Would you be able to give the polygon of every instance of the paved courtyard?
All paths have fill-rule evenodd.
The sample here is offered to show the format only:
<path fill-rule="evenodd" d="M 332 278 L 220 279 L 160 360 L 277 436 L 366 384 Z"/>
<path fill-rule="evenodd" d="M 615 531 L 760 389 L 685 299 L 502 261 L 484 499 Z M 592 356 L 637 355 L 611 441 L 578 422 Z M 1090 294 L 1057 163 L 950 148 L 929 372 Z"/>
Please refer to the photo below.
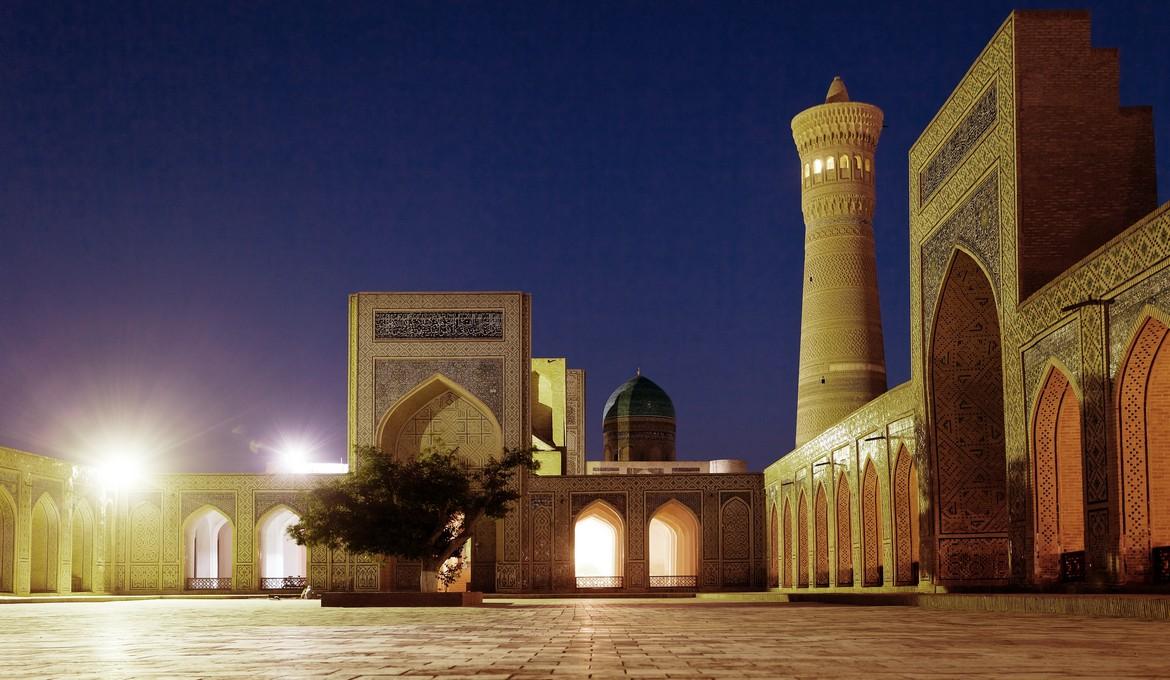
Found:
<path fill-rule="evenodd" d="M 453 678 L 596 678 L 971 677 L 1170 677 L 1170 622 L 928 611 L 911 608 L 697 602 L 519 601 L 466 609 L 323 609 L 315 602 L 292 600 L 146 600 L 113 602 L 0 605 L 0 676 L 7 678 L 85 677 L 96 678 L 373 678 L 392 677 Z"/>

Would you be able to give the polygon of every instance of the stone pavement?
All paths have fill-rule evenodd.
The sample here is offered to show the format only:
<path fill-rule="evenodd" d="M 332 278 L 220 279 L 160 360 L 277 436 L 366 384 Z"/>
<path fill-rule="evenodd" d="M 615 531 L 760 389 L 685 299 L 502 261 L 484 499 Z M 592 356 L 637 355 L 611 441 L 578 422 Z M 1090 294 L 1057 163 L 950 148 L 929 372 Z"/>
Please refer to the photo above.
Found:
<path fill-rule="evenodd" d="M 518 601 L 464 609 L 324 609 L 311 600 L 151 600 L 117 602 L 0 604 L 0 676 L 7 678 L 387 678 L 730 678 L 837 677 L 895 678 L 980 677 L 1170 677 L 1170 622 L 971 612 L 928 611 L 915 608 L 671 601 L 562 600 Z"/>

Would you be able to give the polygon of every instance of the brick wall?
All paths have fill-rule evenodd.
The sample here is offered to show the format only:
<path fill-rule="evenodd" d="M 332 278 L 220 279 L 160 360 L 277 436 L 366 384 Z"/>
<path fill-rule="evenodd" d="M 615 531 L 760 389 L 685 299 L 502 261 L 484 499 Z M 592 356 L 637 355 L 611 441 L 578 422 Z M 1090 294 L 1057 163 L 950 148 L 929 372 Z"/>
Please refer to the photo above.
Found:
<path fill-rule="evenodd" d="M 1092 48 L 1088 12 L 1019 12 L 1016 19 L 1017 132 L 1020 209 L 1020 299 L 1024 299 L 1060 273 L 1155 208 L 1157 200 L 1152 115 L 1150 107 L 1119 108 L 1119 63 L 1117 50 Z"/>

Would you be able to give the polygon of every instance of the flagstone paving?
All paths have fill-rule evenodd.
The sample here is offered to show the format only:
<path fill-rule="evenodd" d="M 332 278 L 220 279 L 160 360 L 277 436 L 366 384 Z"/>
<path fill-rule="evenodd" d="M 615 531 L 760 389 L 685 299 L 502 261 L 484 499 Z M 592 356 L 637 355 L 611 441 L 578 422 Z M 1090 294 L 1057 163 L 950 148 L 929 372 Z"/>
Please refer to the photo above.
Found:
<path fill-rule="evenodd" d="M 1170 622 L 920 610 L 915 608 L 733 603 L 581 600 L 517 601 L 465 609 L 324 609 L 312 600 L 149 600 L 137 601 L 0 605 L 0 678 L 400 678 L 703 678 L 866 677 L 870 678 L 1005 677 L 1170 677 Z"/>

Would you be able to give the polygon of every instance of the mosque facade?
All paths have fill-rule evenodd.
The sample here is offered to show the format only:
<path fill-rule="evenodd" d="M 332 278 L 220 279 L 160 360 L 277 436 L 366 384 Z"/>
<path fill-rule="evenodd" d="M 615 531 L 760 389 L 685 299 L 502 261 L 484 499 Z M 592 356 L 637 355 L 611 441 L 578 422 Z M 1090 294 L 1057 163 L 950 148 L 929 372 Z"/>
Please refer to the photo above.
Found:
<path fill-rule="evenodd" d="M 1151 109 L 1119 106 L 1117 51 L 1092 47 L 1087 12 L 1026 12 L 1010 14 L 909 151 L 911 379 L 886 390 L 871 224 L 881 110 L 850 98 L 843 82 L 835 79 L 825 100 L 792 120 L 807 231 L 796 446 L 760 473 L 748 473 L 740 461 L 676 461 L 674 406 L 665 390 L 640 373 L 614 391 L 602 415 L 602 461 L 586 461 L 585 373 L 563 360 L 531 357 L 531 298 L 525 293 L 357 293 L 349 298 L 348 443 L 379 446 L 386 455 L 411 456 L 436 443 L 455 445 L 474 462 L 506 447 L 535 447 L 542 469 L 515 480 L 521 495 L 505 518 L 483 523 L 472 540 L 469 587 L 489 592 L 723 590 L 951 592 L 968 589 L 1150 589 L 1170 580 L 1170 206 L 1156 204 Z M 295 521 L 317 476 L 298 474 L 171 474 L 116 492 L 93 469 L 27 453 L 0 448 L 0 592 L 152 594 L 316 589 L 401 590 L 418 588 L 419 564 L 287 544 L 282 529 Z"/>

